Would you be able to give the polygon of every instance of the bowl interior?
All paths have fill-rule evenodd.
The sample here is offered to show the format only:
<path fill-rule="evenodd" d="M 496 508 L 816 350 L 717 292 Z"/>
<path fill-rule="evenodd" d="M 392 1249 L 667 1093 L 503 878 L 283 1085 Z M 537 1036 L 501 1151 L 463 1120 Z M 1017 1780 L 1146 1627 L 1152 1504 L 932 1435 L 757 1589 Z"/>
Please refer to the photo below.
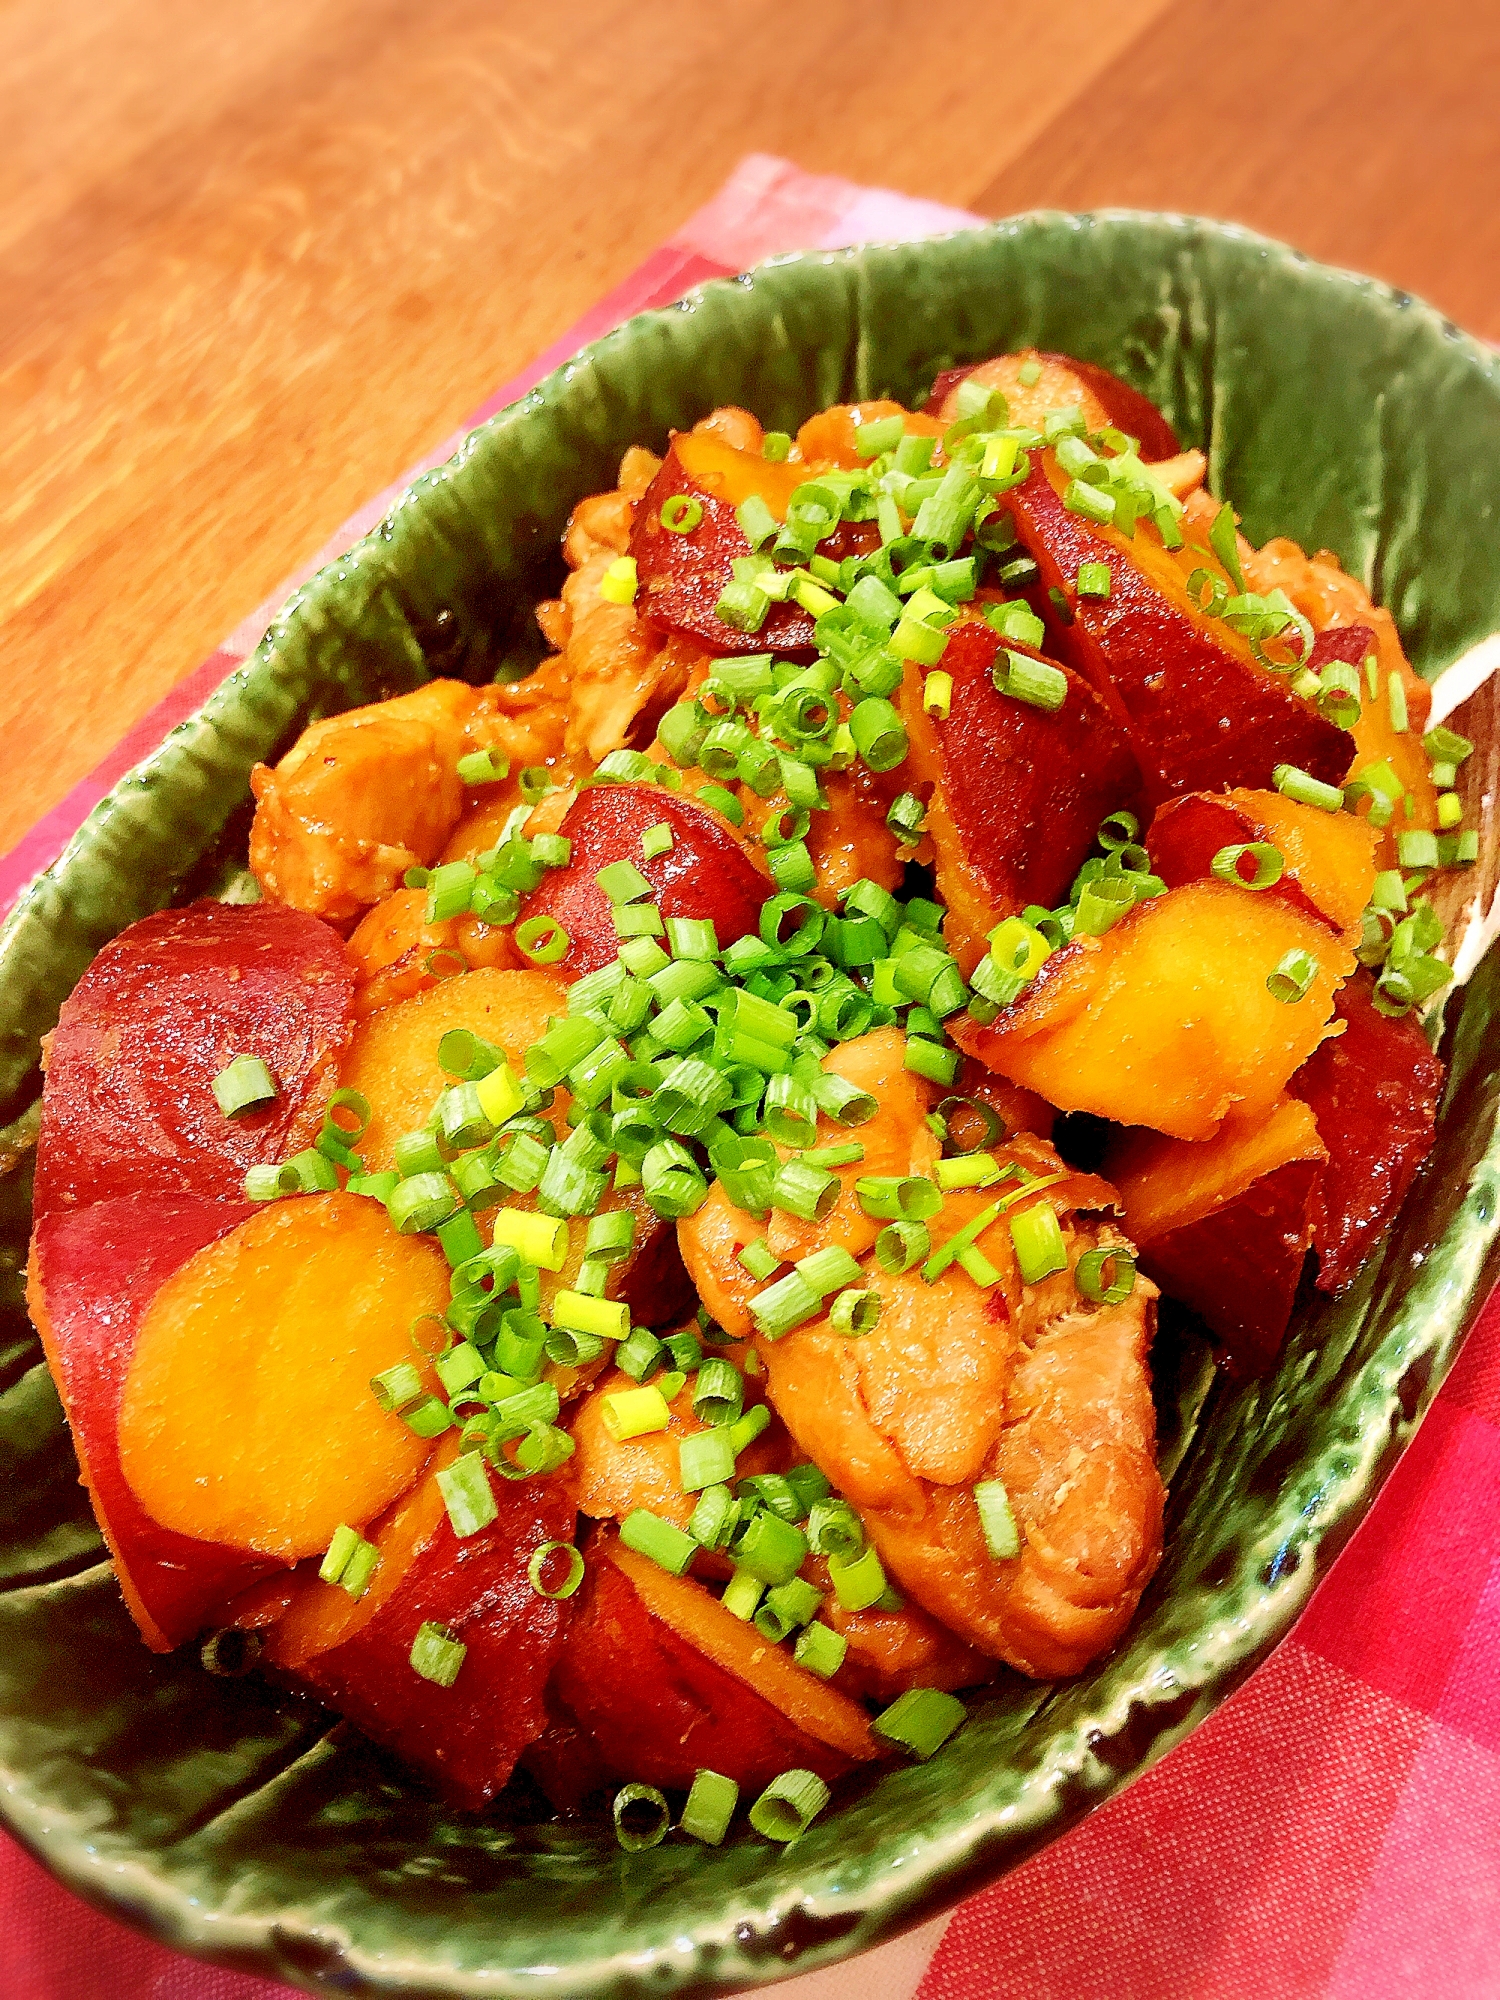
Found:
<path fill-rule="evenodd" d="M 660 1992 L 686 1984 L 730 1990 L 847 1954 L 956 1898 L 1049 1840 L 1181 1738 L 1283 1635 L 1427 1407 L 1491 1270 L 1496 1228 L 1499 969 L 1489 960 L 1447 1012 L 1450 1079 L 1437 1148 L 1396 1226 L 1349 1296 L 1302 1313 L 1275 1374 L 1234 1391 L 1214 1383 L 1194 1340 L 1162 1342 L 1163 1420 L 1173 1470 L 1166 1556 L 1135 1623 L 1116 1652 L 1070 1684 L 1006 1681 L 971 1702 L 971 1721 L 938 1760 L 868 1781 L 786 1852 L 742 1834 L 716 1852 L 677 1840 L 628 1859 L 596 1828 L 557 1828 L 520 1797 L 481 1822 L 454 1816 L 323 1712 L 252 1682 L 209 1682 L 190 1653 L 157 1659 L 138 1645 L 100 1552 L 62 1421 L 19 1295 L 29 1214 L 26 1163 L 39 1038 L 99 944 L 150 908 L 235 884 L 243 854 L 249 765 L 276 754 L 309 718 L 447 671 L 475 678 L 524 671 L 537 647 L 529 606 L 557 588 L 557 541 L 574 500 L 612 483 L 621 452 L 730 401 L 785 429 L 828 402 L 884 393 L 915 400 L 942 367 L 1029 342 L 1106 363 L 1160 402 L 1259 540 L 1279 531 L 1335 552 L 1393 609 L 1416 665 L 1430 677 L 1500 624 L 1500 368 L 1423 306 L 1238 231 L 1179 218 L 1028 216 L 932 243 L 784 259 L 628 323 L 473 434 L 454 460 L 406 493 L 375 533 L 296 595 L 246 666 L 101 805 L 55 869 L 30 889 L 0 937 L 0 1116 L 15 1117 L 0 1192 L 5 1281 L 0 1353 L 0 1800 L 15 1832 L 72 1886 L 182 1948 L 294 1981 L 423 1993 Z"/>

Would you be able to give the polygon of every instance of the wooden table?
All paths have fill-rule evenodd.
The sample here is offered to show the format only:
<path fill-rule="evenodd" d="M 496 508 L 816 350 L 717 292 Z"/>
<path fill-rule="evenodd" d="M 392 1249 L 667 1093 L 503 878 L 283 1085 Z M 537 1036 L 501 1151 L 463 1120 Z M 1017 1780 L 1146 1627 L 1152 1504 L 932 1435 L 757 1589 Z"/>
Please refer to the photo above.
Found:
<path fill-rule="evenodd" d="M 472 0 L 13 0 L 0 14 L 0 446 L 6 532 L 0 551 L 0 850 L 8 845 L 342 521 L 638 263 L 752 149 L 994 214 L 1034 205 L 1127 204 L 1229 215 L 1424 294 L 1475 332 L 1500 338 L 1500 9 L 1463 0 L 1267 0 L 1239 9 L 1199 0 L 713 0 L 575 0 L 567 8 Z"/>

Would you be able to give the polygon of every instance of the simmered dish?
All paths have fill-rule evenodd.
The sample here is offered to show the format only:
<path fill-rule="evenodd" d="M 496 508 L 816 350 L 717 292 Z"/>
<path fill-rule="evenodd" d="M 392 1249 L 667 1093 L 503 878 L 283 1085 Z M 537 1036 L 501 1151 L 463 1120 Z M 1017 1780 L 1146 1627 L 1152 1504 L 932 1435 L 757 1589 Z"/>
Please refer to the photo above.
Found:
<path fill-rule="evenodd" d="M 1161 1556 L 1163 1506 L 1150 1368 L 1159 1296 L 1189 1307 L 1239 1374 L 1275 1359 L 1301 1288 L 1351 1285 L 1430 1148 L 1442 1078 L 1420 1015 L 1450 977 L 1426 884 L 1477 855 L 1454 786 L 1468 743 L 1437 727 L 1390 618 L 1330 555 L 1247 541 L 1157 410 L 1101 368 L 1028 351 L 941 376 L 921 413 L 884 401 L 821 411 L 792 438 L 721 408 L 573 511 L 561 598 L 536 610 L 554 656 L 523 682 L 477 688 L 450 680 L 312 724 L 281 762 L 253 773 L 255 903 L 201 903 L 135 923 L 97 956 L 48 1044 L 29 1295 L 128 1607 L 152 1648 L 198 1639 L 218 1671 L 248 1663 L 341 1712 L 465 1809 L 482 1810 L 520 1767 L 559 1812 L 609 1809 L 626 1848 L 681 1830 L 717 1843 L 741 1808 L 767 1839 L 793 1839 L 857 1766 L 939 1752 L 986 1681 L 1076 1675 L 1121 1639 Z"/>

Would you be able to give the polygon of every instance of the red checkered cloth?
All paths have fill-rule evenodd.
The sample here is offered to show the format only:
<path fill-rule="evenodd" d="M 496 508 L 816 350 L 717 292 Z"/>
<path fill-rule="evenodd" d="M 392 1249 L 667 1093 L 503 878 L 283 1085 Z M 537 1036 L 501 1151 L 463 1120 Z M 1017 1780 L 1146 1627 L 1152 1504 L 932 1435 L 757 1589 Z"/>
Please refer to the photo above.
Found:
<path fill-rule="evenodd" d="M 1280 1649 L 1213 1718 L 1144 1778 L 1050 1848 L 956 1912 L 851 1963 L 786 1985 L 791 2000 L 1192 2000 L 1500 2000 L 1500 1292 L 1496 1293 L 1375 1508 Z M 484 411 L 500 407 L 583 343 L 632 313 L 781 249 L 933 234 L 966 218 L 754 156 L 679 236 Z M 41 2000 L 276 2000 L 287 1988 L 189 1963 L 78 1904 L 7 1841 L 0 1841 L 0 1994 Z M 275 605 L 257 614 L 0 866 L 0 908 L 32 871 L 54 857 L 96 798 L 200 699 L 257 638 Z M 375 522 L 390 497 L 379 496 L 321 561 Z"/>

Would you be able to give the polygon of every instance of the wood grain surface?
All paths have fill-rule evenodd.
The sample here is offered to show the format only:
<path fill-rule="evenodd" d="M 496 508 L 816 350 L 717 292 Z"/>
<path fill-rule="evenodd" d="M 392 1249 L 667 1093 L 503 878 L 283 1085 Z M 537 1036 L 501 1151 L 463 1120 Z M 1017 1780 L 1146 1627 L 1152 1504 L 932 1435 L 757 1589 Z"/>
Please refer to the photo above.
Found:
<path fill-rule="evenodd" d="M 1231 215 L 1425 293 L 1476 330 L 1500 335 L 1500 138 L 1494 113 L 1500 14 L 1434 0 L 1415 17 L 1389 0 L 1270 0 L 1252 12 L 1187 0 L 714 0 L 576 0 L 566 9 L 473 0 L 10 0 L 0 14 L 0 850 L 10 843 L 348 516 L 639 263 L 752 150 L 992 213 L 1030 205 L 1142 204 Z"/>

